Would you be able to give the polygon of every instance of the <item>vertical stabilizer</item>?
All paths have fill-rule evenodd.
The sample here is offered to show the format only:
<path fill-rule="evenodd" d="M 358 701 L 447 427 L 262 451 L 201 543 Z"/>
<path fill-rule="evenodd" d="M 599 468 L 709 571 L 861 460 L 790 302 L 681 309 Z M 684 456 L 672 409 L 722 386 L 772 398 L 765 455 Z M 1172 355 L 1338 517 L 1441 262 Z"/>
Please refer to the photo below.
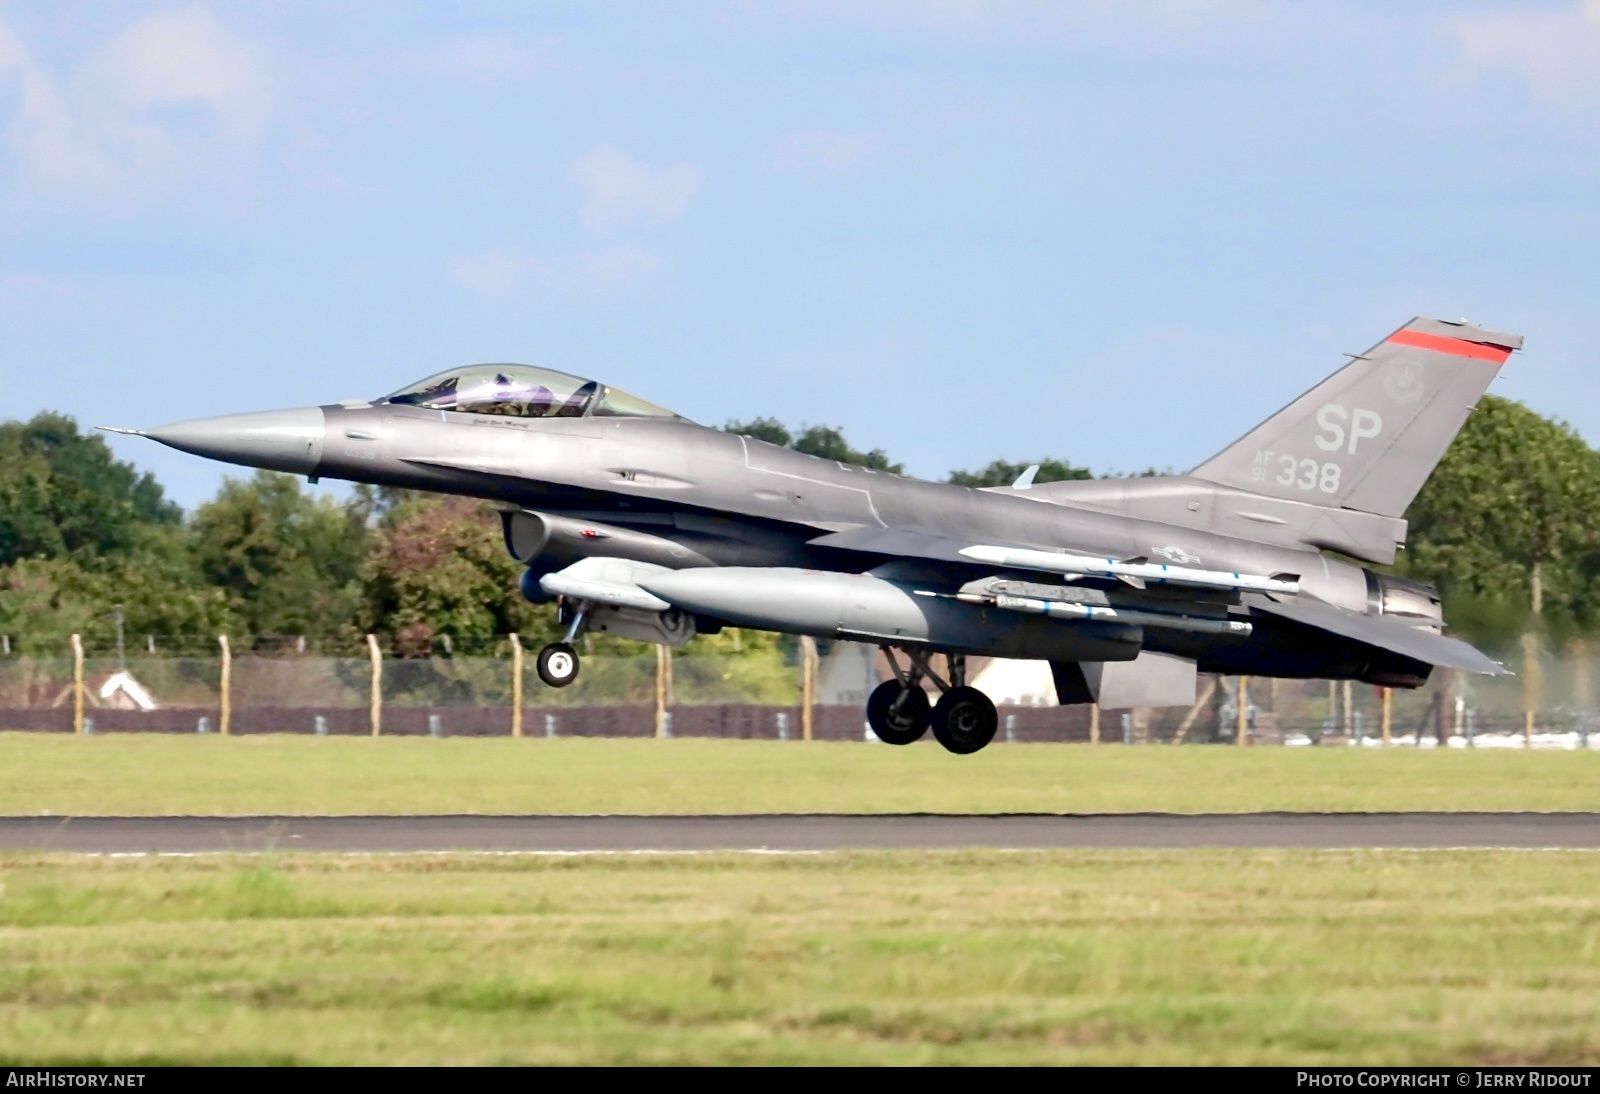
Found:
<path fill-rule="evenodd" d="M 1521 347 L 1523 338 L 1459 323 L 1417 317 L 1192 472 L 1193 477 L 1271 497 L 1397 518 L 1405 511 L 1510 353 Z"/>

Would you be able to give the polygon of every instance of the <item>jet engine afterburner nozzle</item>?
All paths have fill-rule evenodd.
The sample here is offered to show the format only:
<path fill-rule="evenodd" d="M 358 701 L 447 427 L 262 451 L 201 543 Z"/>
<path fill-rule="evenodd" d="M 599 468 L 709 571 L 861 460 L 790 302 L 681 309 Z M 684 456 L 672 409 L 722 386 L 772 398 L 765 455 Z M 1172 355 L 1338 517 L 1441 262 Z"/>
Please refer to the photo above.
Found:
<path fill-rule="evenodd" d="M 220 416 L 174 423 L 148 431 L 146 435 L 159 442 L 182 451 L 225 462 L 296 474 L 313 475 L 322 459 L 326 417 L 319 407 Z"/>

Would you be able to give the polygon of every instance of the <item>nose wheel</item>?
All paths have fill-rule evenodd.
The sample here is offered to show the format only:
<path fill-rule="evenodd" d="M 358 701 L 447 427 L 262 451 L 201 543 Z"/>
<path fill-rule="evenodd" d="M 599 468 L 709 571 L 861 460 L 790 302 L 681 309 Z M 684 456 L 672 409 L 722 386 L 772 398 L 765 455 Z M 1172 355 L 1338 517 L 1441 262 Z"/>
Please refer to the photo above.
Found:
<path fill-rule="evenodd" d="M 556 642 L 547 645 L 541 649 L 536 660 L 536 670 L 542 681 L 550 687 L 559 688 L 569 685 L 577 678 L 580 666 L 579 658 L 573 646 L 565 642 Z"/>
<path fill-rule="evenodd" d="M 584 631 L 589 620 L 589 602 L 580 600 L 570 601 L 563 597 L 558 606 L 558 618 L 569 625 L 563 640 L 544 645 L 536 658 L 536 670 L 542 681 L 550 687 L 559 688 L 567 686 L 577 678 L 580 666 L 579 658 L 573 644 Z"/>

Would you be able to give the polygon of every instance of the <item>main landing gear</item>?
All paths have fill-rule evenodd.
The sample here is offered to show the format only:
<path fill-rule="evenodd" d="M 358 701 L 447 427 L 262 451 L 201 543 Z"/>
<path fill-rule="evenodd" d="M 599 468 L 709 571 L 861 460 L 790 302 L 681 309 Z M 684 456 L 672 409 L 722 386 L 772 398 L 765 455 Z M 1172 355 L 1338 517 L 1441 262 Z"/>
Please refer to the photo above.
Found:
<path fill-rule="evenodd" d="M 905 650 L 910 666 L 903 670 L 891 646 L 882 647 L 896 678 L 879 685 L 869 696 L 866 711 L 868 724 L 882 742 L 903 746 L 920 739 L 930 727 L 939 743 L 952 753 L 964 755 L 979 751 L 993 739 L 998 726 L 998 714 L 991 700 L 982 692 L 965 684 L 965 655 L 946 654 L 948 683 L 932 670 L 926 654 Z M 922 686 L 923 678 L 930 679 L 943 694 L 932 707 Z"/>
<path fill-rule="evenodd" d="M 574 644 L 583 631 L 588 619 L 587 602 L 578 602 L 569 619 L 562 620 L 570 624 L 563 640 L 548 644 L 541 649 L 536 659 L 536 671 L 543 682 L 551 687 L 560 688 L 571 684 L 579 675 L 580 663 Z"/>

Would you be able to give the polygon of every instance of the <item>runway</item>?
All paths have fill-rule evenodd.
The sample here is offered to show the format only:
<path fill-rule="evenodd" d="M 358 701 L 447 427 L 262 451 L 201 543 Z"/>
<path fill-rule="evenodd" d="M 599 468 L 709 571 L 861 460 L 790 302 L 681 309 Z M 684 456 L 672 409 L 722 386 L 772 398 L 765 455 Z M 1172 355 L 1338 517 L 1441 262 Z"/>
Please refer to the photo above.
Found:
<path fill-rule="evenodd" d="M 0 850 L 79 853 L 350 852 L 404 853 L 452 851 L 522 853 L 762 851 L 809 852 L 861 849 L 1288 848 L 1600 848 L 1600 813 L 1443 813 L 1331 814 L 1268 813 L 1264 814 L 968 815 L 508 816 L 188 817 L 0 817 Z"/>

